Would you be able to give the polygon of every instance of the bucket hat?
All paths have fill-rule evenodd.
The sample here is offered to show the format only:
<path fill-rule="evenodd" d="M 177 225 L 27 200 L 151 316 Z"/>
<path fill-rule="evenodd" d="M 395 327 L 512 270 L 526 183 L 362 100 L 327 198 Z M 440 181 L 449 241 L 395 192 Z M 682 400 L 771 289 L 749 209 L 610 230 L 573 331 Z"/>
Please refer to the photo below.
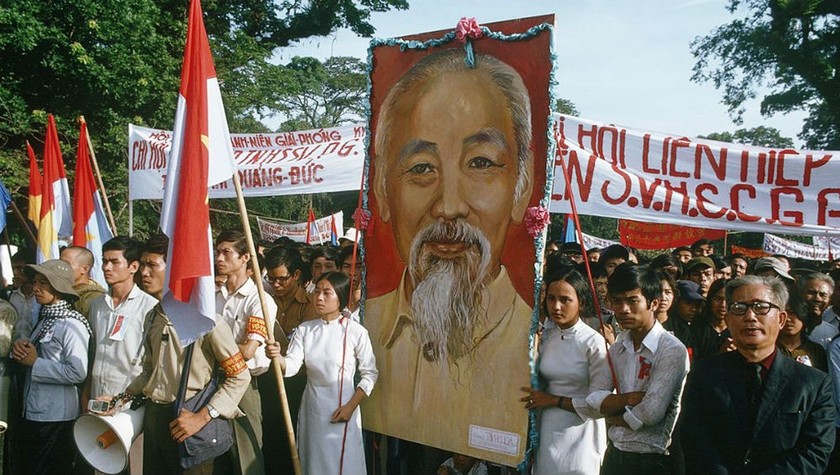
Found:
<path fill-rule="evenodd" d="M 26 267 L 37 273 L 44 275 L 54 289 L 60 293 L 78 297 L 77 292 L 73 289 L 74 279 L 74 274 L 72 268 L 67 262 L 56 259 L 46 261 L 41 264 L 30 264 Z"/>

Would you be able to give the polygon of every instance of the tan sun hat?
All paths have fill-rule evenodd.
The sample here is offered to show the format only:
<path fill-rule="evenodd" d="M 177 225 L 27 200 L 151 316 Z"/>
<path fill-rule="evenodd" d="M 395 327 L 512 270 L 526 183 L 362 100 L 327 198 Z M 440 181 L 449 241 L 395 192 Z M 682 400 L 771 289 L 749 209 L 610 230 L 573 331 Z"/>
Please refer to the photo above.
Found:
<path fill-rule="evenodd" d="M 33 264 L 26 265 L 36 273 L 44 275 L 52 286 L 58 293 L 79 297 L 73 287 L 74 279 L 74 272 L 67 262 L 57 259 L 46 261 L 39 265 Z"/>

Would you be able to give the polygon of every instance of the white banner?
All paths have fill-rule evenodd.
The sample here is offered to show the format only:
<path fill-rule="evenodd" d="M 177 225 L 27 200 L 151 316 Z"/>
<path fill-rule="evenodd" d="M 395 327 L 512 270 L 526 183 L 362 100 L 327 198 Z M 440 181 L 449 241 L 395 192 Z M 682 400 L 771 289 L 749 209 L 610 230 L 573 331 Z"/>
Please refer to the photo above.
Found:
<path fill-rule="evenodd" d="M 262 219 L 258 217 L 257 220 L 262 240 L 263 238 L 272 241 L 282 236 L 288 237 L 294 241 L 299 242 L 306 242 L 307 228 L 308 222 L 298 223 L 280 223 Z M 332 226 L 333 218 L 335 221 L 336 239 L 340 238 L 344 233 L 343 229 L 343 211 L 322 218 L 316 219 L 314 222 L 319 234 L 310 238 L 312 244 L 325 244 L 331 242 Z"/>
<path fill-rule="evenodd" d="M 825 250 L 827 254 L 830 253 L 835 259 L 840 257 L 840 236 L 831 237 L 821 236 L 813 236 L 813 242 L 815 247 Z"/>
<path fill-rule="evenodd" d="M 773 254 L 781 254 L 788 257 L 824 261 L 828 260 L 828 250 L 819 248 L 817 246 L 789 240 L 767 233 L 764 236 L 763 250 L 768 253 Z"/>
<path fill-rule="evenodd" d="M 555 176 L 550 209 L 552 213 L 571 213 L 560 158 L 564 159 L 569 167 L 573 194 L 580 214 L 721 229 L 803 235 L 811 235 L 840 232 L 840 152 L 800 151 L 789 149 L 767 149 L 640 131 L 559 114 L 555 134 L 558 144 L 555 165 Z"/>
<path fill-rule="evenodd" d="M 244 196 L 272 196 L 358 190 L 361 182 L 365 153 L 364 147 L 365 127 L 363 123 L 326 129 L 266 134 L 231 134 L 231 141 Z M 171 145 L 172 132 L 142 127 L 130 124 L 128 145 L 129 199 L 162 199 L 164 182 Z M 236 197 L 232 179 L 211 189 L 210 198 L 229 198 Z"/>
<path fill-rule="evenodd" d="M 610 246 L 610 245 L 619 244 L 618 242 L 605 239 L 583 233 L 584 245 L 586 249 L 598 248 L 603 249 Z"/>

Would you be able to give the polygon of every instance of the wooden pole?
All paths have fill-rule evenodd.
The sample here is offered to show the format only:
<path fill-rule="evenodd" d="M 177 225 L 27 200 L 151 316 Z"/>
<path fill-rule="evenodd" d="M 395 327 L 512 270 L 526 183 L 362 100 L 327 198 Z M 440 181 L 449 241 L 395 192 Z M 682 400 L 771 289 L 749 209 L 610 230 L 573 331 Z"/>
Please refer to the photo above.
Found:
<path fill-rule="evenodd" d="M 106 212 L 107 214 L 111 231 L 114 236 L 118 235 L 117 229 L 110 205 L 108 197 L 100 172 L 90 136 L 90 132 L 88 130 L 87 139 L 87 143 L 93 168 L 98 182 L 99 190 L 102 195 Z M 83 115 L 79 117 L 80 122 L 86 123 Z"/>
<path fill-rule="evenodd" d="M 27 234 L 32 242 L 37 247 L 38 243 L 38 239 L 34 234 L 29 226 L 28 220 L 23 216 L 19 209 L 14 201 L 10 201 L 10 205 L 15 215 L 21 224 L 24 229 L 26 230 Z"/>
<path fill-rule="evenodd" d="M 251 258 L 252 269 L 255 276 L 254 280 L 256 284 L 267 331 L 268 341 L 274 341 L 274 328 L 269 323 L 267 306 L 265 300 L 265 294 L 262 281 L 261 270 L 258 262 L 256 248 L 251 231 L 243 194 L 238 173 L 234 172 L 233 178 L 242 224 Z M 302 469 L 299 458 L 291 417 L 283 375 L 279 359 L 273 359 L 273 367 L 278 386 L 282 411 L 287 432 L 294 471 L 295 475 L 302 475 Z M 288 342 L 285 335 L 281 335 L 281 346 L 287 346 Z"/>
<path fill-rule="evenodd" d="M 732 253 L 730 251 L 728 248 L 728 234 L 729 234 L 728 230 L 726 230 L 724 236 L 724 242 L 723 247 L 724 247 L 722 255 L 726 256 Z"/>

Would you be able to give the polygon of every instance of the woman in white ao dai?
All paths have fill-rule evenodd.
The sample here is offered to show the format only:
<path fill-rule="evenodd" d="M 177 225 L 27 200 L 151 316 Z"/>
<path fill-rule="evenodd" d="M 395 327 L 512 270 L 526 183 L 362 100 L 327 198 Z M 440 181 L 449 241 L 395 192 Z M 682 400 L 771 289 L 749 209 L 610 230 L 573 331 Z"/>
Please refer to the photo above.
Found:
<path fill-rule="evenodd" d="M 367 329 L 338 310 L 346 307 L 349 297 L 349 278 L 338 272 L 330 272 L 319 277 L 314 293 L 315 305 L 321 318 L 301 323 L 293 335 L 284 362 L 286 377 L 294 376 L 304 364 L 307 372 L 307 382 L 301 404 L 298 425 L 298 449 L 304 474 L 317 475 L 364 475 L 366 471 L 359 404 L 372 390 L 378 376 L 375 359 Z M 279 344 L 269 347 L 269 357 L 279 356 Z M 359 383 L 354 385 L 354 376 L 358 368 L 360 376 Z"/>
<path fill-rule="evenodd" d="M 598 474 L 607 443 L 607 435 L 605 423 L 598 409 L 587 406 L 586 399 L 591 392 L 598 390 L 611 390 L 612 386 L 604 338 L 579 318 L 582 313 L 593 314 L 592 296 L 587 281 L 576 269 L 568 267 L 551 272 L 545 279 L 546 292 L 544 304 L 547 315 L 555 324 L 546 329 L 541 342 L 538 368 L 543 389 L 531 388 L 524 400 L 528 409 L 539 409 L 538 425 L 540 434 L 534 473 L 540 475 L 579 474 Z"/>

